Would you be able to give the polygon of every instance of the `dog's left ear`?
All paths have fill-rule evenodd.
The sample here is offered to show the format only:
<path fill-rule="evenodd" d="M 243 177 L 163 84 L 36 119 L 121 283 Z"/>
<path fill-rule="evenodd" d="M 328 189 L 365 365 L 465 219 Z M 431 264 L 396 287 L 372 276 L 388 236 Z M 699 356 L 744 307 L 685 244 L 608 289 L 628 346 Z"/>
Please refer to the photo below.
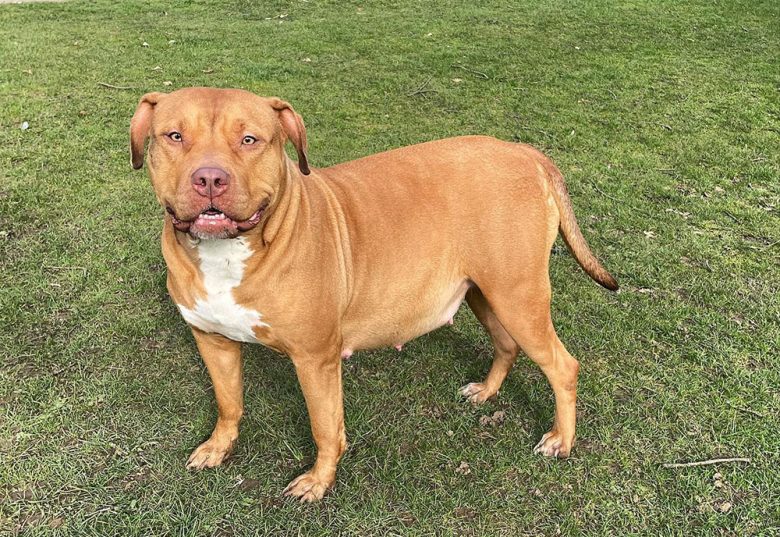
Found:
<path fill-rule="evenodd" d="M 152 92 L 145 95 L 141 98 L 131 121 L 130 130 L 131 152 L 131 160 L 133 168 L 137 170 L 143 166 L 144 158 L 144 149 L 146 141 L 150 135 L 151 122 L 155 106 L 166 94 L 158 92 Z"/>
<path fill-rule="evenodd" d="M 308 165 L 307 152 L 307 143 L 305 126 L 300 115 L 296 113 L 289 103 L 277 98 L 271 98 L 270 101 L 272 108 L 277 111 L 282 128 L 288 140 L 292 142 L 296 149 L 299 169 L 305 175 L 310 175 L 310 170 Z"/>

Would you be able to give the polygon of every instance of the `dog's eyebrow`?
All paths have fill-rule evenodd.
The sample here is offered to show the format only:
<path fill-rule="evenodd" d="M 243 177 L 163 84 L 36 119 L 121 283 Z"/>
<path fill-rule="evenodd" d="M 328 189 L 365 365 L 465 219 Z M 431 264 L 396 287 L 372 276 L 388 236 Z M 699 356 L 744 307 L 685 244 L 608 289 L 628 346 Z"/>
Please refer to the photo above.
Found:
<path fill-rule="evenodd" d="M 159 127 L 152 133 L 157 136 L 165 135 L 173 131 L 179 131 L 184 130 L 177 126 L 164 125 L 164 126 Z"/>
<path fill-rule="evenodd" d="M 258 122 L 248 121 L 245 119 L 241 118 L 232 121 L 229 125 L 230 130 L 236 133 L 242 134 L 249 133 L 256 136 L 261 136 L 266 139 L 266 130 L 268 129 L 263 128 L 262 124 Z"/>
<path fill-rule="evenodd" d="M 182 131 L 186 129 L 186 125 L 185 122 L 177 119 L 177 120 L 161 122 L 155 129 L 155 134 L 166 134 L 172 131 Z"/>

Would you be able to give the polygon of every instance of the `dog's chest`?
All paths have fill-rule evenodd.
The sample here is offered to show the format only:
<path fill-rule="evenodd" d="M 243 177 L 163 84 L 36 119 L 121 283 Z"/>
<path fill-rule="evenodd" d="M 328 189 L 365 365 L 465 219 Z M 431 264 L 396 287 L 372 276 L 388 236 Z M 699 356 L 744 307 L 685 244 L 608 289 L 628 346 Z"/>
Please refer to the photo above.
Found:
<path fill-rule="evenodd" d="M 206 295 L 196 300 L 193 309 L 178 305 L 182 315 L 187 322 L 205 332 L 218 333 L 230 339 L 245 342 L 258 342 L 254 331 L 254 327 L 269 327 L 262 319 L 262 315 L 259 311 L 237 304 L 233 291 L 242 283 L 246 262 L 252 253 L 244 238 L 240 237 L 235 239 L 202 240 L 197 246 L 200 268 Z"/>

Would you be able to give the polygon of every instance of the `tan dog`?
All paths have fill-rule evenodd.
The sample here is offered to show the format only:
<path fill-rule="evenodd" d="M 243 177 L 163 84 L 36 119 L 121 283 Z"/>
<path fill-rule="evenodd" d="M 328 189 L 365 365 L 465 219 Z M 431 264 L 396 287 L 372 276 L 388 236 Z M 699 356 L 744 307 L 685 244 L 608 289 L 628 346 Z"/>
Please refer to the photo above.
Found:
<path fill-rule="evenodd" d="M 151 138 L 147 163 L 157 198 L 167 211 L 161 245 L 168 268 L 168 290 L 189 325 L 212 379 L 218 406 L 218 419 L 211 437 L 194 451 L 186 465 L 196 469 L 220 465 L 236 442 L 243 409 L 241 342 L 259 343 L 291 356 L 307 405 L 318 456 L 312 469 L 292 481 L 284 492 L 305 501 L 319 500 L 334 483 L 337 464 L 347 445 L 343 420 L 341 362 L 356 350 L 399 345 L 450 322 L 464 298 L 491 336 L 496 352 L 487 379 L 461 388 L 462 395 L 476 404 L 495 396 L 521 349 L 542 368 L 555 393 L 555 421 L 534 450 L 547 456 L 568 457 L 575 438 L 575 406 L 578 363 L 558 340 L 550 316 L 551 287 L 548 272 L 550 251 L 559 229 L 577 261 L 592 278 L 611 290 L 618 285 L 590 251 L 578 227 L 561 174 L 549 159 L 532 147 L 484 137 L 452 138 L 394 150 L 326 168 L 308 170 L 305 130 L 300 116 L 285 102 L 237 90 L 190 88 L 168 94 L 150 93 L 142 97 L 131 123 L 132 164 L 141 168 L 146 138 Z M 284 154 L 285 141 L 292 141 L 298 153 L 297 165 Z"/>

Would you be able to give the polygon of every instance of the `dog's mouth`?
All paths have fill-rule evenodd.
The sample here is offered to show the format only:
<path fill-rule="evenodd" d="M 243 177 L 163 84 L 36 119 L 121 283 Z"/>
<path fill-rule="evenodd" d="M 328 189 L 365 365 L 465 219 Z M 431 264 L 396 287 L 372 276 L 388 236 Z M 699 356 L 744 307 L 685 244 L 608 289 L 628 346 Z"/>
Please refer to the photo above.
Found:
<path fill-rule="evenodd" d="M 187 220 L 178 218 L 171 207 L 167 205 L 166 210 L 170 216 L 174 228 L 179 231 L 188 233 L 197 238 L 206 239 L 229 238 L 236 237 L 239 233 L 253 229 L 260 221 L 270 201 L 266 200 L 250 218 L 243 220 L 236 220 L 221 210 L 213 206 L 209 206 L 193 219 Z"/>

